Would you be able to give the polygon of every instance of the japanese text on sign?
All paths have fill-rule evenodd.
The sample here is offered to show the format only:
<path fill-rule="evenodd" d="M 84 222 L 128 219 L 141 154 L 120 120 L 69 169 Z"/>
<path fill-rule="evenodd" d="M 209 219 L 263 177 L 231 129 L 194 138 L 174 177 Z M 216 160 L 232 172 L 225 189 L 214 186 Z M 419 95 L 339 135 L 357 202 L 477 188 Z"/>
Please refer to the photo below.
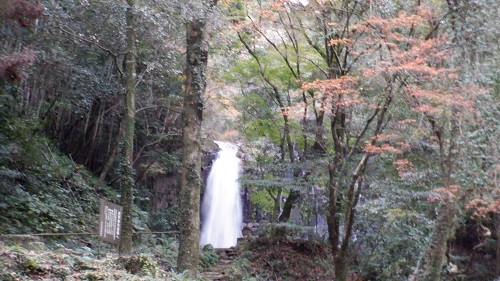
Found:
<path fill-rule="evenodd" d="M 99 235 L 101 240 L 107 242 L 115 244 L 119 244 L 120 242 L 121 223 L 122 213 L 122 207 L 118 205 L 108 202 L 104 200 L 101 200 L 100 211 L 100 226 Z"/>

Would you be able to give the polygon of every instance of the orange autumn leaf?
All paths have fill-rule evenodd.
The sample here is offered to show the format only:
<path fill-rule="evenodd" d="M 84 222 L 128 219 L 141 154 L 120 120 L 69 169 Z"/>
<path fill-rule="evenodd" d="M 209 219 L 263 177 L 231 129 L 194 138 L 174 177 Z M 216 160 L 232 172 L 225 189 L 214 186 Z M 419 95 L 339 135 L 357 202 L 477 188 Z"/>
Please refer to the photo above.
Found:
<path fill-rule="evenodd" d="M 396 169 L 398 171 L 398 175 L 401 177 L 405 176 L 404 175 L 404 173 L 413 171 L 413 164 L 409 159 L 405 158 L 401 159 L 399 159 L 393 162 L 392 164 Z"/>
<path fill-rule="evenodd" d="M 337 39 L 332 39 L 329 41 L 329 45 L 331 46 L 342 45 L 350 45 L 352 42 L 352 40 L 348 38 L 341 38 Z"/>
<path fill-rule="evenodd" d="M 312 82 L 304 83 L 302 86 L 302 90 L 306 91 L 308 90 L 315 89 L 322 90 L 335 91 L 341 94 L 355 93 L 356 91 L 354 88 L 357 82 L 357 78 L 349 76 L 343 76 L 343 77 L 332 79 L 316 80 Z"/>
<path fill-rule="evenodd" d="M 478 198 L 471 200 L 466 206 L 466 208 L 473 211 L 474 215 L 479 217 L 483 217 L 491 213 L 496 213 L 496 214 L 500 213 L 500 199 L 493 200 L 492 198 Z"/>
<path fill-rule="evenodd" d="M 461 187 L 457 185 L 450 185 L 450 186 L 439 188 L 433 190 L 435 197 L 434 197 L 429 198 L 430 203 L 431 202 L 445 201 L 450 202 L 456 198 L 457 196 L 461 191 Z"/>
<path fill-rule="evenodd" d="M 369 154 L 380 154 L 384 152 L 395 154 L 402 154 L 403 152 L 402 150 L 390 145 L 390 144 L 385 143 L 380 146 L 374 145 L 370 143 L 367 143 L 364 148 L 364 151 Z"/>

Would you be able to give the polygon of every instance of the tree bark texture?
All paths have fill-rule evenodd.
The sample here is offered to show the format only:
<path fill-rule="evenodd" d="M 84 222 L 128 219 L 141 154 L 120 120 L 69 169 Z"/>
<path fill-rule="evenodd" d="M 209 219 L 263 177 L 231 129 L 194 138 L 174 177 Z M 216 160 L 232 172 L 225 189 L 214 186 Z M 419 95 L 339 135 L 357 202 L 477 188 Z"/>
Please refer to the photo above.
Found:
<path fill-rule="evenodd" d="M 183 113 L 183 143 L 182 174 L 180 196 L 180 204 L 181 214 L 179 250 L 177 264 L 179 272 L 187 271 L 190 277 L 195 277 L 198 269 L 200 226 L 200 194 L 202 182 L 201 169 L 201 128 L 205 94 L 208 51 L 208 42 L 207 17 L 199 17 L 188 22 L 186 27 L 187 45 L 187 58 L 185 91 Z M 210 1 L 211 7 L 216 4 L 216 1 Z"/>
<path fill-rule="evenodd" d="M 127 29 L 126 31 L 127 49 L 125 69 L 126 77 L 125 86 L 126 90 L 125 101 L 125 114 L 123 138 L 123 159 L 121 179 L 121 188 L 123 212 L 122 219 L 121 242 L 119 248 L 120 254 L 130 254 L 132 247 L 132 237 L 133 233 L 132 214 L 134 179 L 134 170 L 132 166 L 134 145 L 135 123 L 135 113 L 136 77 L 136 51 L 135 40 L 136 42 L 134 7 L 135 5 L 135 0 L 127 0 L 128 7 L 126 11 L 126 19 Z"/>
<path fill-rule="evenodd" d="M 430 244 L 425 252 L 423 257 L 412 276 L 410 277 L 409 281 L 436 281 L 441 280 L 441 272 L 444 264 L 446 251 L 447 251 L 447 241 L 454 231 L 455 218 L 455 214 L 457 210 L 456 203 L 451 201 L 443 204 L 440 209 L 432 235 Z"/>
<path fill-rule="evenodd" d="M 266 191 L 267 189 L 269 195 L 273 198 L 274 204 L 273 209 L 273 213 L 271 218 L 271 222 L 277 222 L 280 215 L 281 209 L 281 203 L 283 191 L 283 188 L 281 187 L 276 188 L 276 195 L 274 195 L 274 193 L 275 189 L 270 187 L 266 188 Z"/>
<path fill-rule="evenodd" d="M 286 222 L 290 219 L 291 212 L 295 203 L 300 197 L 300 191 L 298 190 L 291 190 L 286 200 L 284 205 L 283 210 L 278 219 L 281 222 Z"/>

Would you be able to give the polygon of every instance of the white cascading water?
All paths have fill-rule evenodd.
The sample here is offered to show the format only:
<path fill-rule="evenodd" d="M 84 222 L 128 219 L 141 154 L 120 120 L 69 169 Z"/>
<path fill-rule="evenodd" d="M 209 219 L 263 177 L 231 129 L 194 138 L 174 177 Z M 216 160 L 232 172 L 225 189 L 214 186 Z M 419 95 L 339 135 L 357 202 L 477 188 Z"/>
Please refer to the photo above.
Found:
<path fill-rule="evenodd" d="M 240 194 L 240 184 L 238 180 L 241 170 L 240 160 L 236 155 L 239 149 L 236 145 L 228 143 L 215 141 L 221 150 L 218 152 L 216 160 L 214 161 L 207 180 L 207 184 L 202 203 L 202 223 L 200 243 L 202 246 L 210 244 L 215 248 L 228 248 L 236 245 L 238 238 L 242 236 L 242 206 Z"/>

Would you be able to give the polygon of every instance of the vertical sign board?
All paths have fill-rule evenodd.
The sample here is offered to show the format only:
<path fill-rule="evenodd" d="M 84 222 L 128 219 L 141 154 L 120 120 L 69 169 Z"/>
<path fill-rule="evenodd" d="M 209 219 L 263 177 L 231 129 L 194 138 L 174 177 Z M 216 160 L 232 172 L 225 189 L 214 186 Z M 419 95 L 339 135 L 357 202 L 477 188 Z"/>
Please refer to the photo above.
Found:
<path fill-rule="evenodd" d="M 111 243 L 115 244 L 119 244 L 121 238 L 120 234 L 121 230 L 122 208 L 121 206 L 106 201 L 101 199 L 100 202 L 100 212 L 99 225 L 100 223 L 99 234 L 100 238 L 102 241 Z"/>

